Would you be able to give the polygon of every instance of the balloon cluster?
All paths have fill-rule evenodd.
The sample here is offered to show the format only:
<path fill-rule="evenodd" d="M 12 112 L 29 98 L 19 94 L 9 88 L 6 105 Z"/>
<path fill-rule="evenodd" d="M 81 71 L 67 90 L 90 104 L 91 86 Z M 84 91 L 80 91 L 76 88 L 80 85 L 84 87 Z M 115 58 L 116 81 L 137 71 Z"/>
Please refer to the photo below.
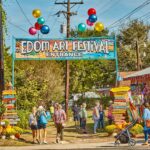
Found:
<path fill-rule="evenodd" d="M 29 33 L 30 35 L 34 35 L 37 34 L 37 31 L 40 30 L 42 34 L 48 34 L 50 31 L 50 29 L 48 25 L 44 25 L 45 21 L 46 20 L 42 17 L 41 16 L 41 11 L 39 9 L 35 9 L 35 11 L 34 9 L 32 13 L 33 17 L 37 18 L 37 22 L 35 23 L 34 27 L 30 27 L 29 29 Z"/>
<path fill-rule="evenodd" d="M 97 21 L 96 10 L 94 8 L 90 8 L 88 11 L 88 15 L 89 17 L 86 21 L 86 23 L 85 25 L 84 23 L 80 23 L 78 26 L 78 31 L 83 32 L 86 30 L 86 24 L 89 25 L 87 26 L 93 26 L 94 24 L 94 29 L 99 32 L 102 32 L 100 31 L 104 30 L 104 26 L 103 23 L 99 22 L 95 22 Z"/>

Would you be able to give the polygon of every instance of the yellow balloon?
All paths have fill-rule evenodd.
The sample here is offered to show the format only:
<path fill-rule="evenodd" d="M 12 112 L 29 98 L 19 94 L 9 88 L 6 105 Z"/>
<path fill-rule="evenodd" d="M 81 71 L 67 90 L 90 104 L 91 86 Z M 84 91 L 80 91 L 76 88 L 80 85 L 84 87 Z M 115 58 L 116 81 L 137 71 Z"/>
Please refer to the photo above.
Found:
<path fill-rule="evenodd" d="M 32 14 L 35 18 L 39 18 L 41 15 L 41 11 L 38 9 L 34 9 L 36 10 L 33 10 Z"/>
<path fill-rule="evenodd" d="M 102 32 L 100 31 L 104 30 L 104 26 L 103 23 L 99 22 L 98 21 L 95 25 L 94 29 L 99 32 Z"/>

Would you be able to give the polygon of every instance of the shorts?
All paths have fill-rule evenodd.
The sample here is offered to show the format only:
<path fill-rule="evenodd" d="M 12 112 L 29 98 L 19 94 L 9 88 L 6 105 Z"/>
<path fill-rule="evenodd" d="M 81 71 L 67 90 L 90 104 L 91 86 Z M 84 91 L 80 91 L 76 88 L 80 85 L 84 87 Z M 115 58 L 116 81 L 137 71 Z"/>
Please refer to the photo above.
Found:
<path fill-rule="evenodd" d="M 57 131 L 57 133 L 61 133 L 64 127 L 63 127 L 61 123 L 57 123 L 56 125 Z"/>
<path fill-rule="evenodd" d="M 46 124 L 38 124 L 38 129 L 45 129 L 46 128 Z"/>
<path fill-rule="evenodd" d="M 78 116 L 74 116 L 74 121 L 79 121 L 79 117 Z"/>
<path fill-rule="evenodd" d="M 37 130 L 38 128 L 38 126 L 36 125 L 32 125 L 30 126 L 31 130 Z"/>

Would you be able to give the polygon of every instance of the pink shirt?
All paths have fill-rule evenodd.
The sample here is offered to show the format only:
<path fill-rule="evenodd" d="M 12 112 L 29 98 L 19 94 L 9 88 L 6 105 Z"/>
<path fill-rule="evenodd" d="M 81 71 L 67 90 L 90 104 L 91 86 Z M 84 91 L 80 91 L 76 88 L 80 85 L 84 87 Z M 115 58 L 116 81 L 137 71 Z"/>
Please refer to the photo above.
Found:
<path fill-rule="evenodd" d="M 66 120 L 66 115 L 64 110 L 62 109 L 58 110 L 55 110 L 54 115 L 54 122 L 57 123 L 64 123 Z"/>

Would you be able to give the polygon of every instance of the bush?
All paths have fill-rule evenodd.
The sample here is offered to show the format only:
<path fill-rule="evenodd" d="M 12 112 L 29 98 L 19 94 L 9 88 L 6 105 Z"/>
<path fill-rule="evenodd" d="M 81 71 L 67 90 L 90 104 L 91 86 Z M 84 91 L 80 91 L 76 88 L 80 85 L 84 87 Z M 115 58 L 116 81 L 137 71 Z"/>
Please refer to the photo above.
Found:
<path fill-rule="evenodd" d="M 18 115 L 20 120 L 17 124 L 17 126 L 21 128 L 26 129 L 29 127 L 29 118 L 30 112 L 26 110 L 18 110 Z"/>
<path fill-rule="evenodd" d="M 143 126 L 139 124 L 137 124 L 133 126 L 130 131 L 132 135 L 136 135 L 142 133 L 143 133 Z"/>
<path fill-rule="evenodd" d="M 115 130 L 116 129 L 116 125 L 109 125 L 105 127 L 105 129 L 108 134 L 112 134 Z"/>

